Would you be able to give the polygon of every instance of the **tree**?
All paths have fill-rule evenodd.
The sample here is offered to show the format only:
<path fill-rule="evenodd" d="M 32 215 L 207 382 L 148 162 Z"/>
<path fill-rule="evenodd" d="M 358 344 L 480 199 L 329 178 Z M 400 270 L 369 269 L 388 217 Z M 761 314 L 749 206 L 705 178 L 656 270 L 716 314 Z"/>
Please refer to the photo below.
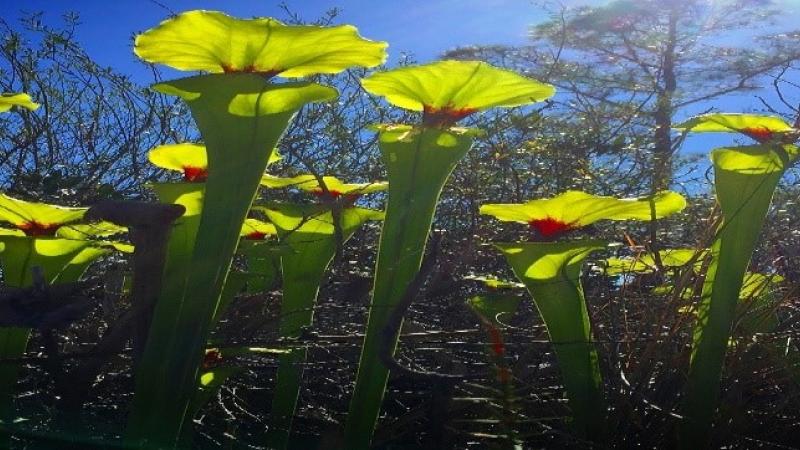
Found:
<path fill-rule="evenodd" d="M 617 0 L 603 7 L 561 8 L 553 12 L 551 19 L 531 28 L 531 45 L 517 48 L 499 46 L 456 49 L 446 55 L 451 57 L 488 59 L 553 83 L 561 89 L 560 107 L 565 115 L 599 130 L 613 141 L 620 137 L 642 146 L 632 150 L 646 150 L 649 157 L 639 159 L 646 163 L 651 174 L 650 189 L 655 191 L 667 188 L 672 180 L 673 156 L 683 140 L 672 132 L 673 118 L 688 108 L 702 106 L 721 96 L 753 90 L 771 74 L 800 58 L 800 50 L 790 45 L 773 45 L 751 48 L 740 38 L 744 34 L 755 35 L 754 28 L 772 24 L 780 12 L 770 1 L 758 0 L 711 1 L 707 0 Z"/>
<path fill-rule="evenodd" d="M 142 182 L 152 180 L 158 173 L 147 164 L 146 151 L 159 144 L 190 139 L 194 132 L 190 127 L 188 112 L 177 102 L 140 86 L 125 75 L 96 63 L 74 39 L 78 18 L 75 14 L 65 15 L 61 29 L 42 24 L 39 14 L 30 14 L 23 19 L 19 28 L 0 19 L 0 92 L 28 92 L 43 106 L 36 113 L 16 109 L 0 119 L 0 183 L 4 189 L 34 198 L 86 203 L 109 197 L 142 193 Z M 153 71 L 154 80 L 158 78 L 158 72 Z"/>

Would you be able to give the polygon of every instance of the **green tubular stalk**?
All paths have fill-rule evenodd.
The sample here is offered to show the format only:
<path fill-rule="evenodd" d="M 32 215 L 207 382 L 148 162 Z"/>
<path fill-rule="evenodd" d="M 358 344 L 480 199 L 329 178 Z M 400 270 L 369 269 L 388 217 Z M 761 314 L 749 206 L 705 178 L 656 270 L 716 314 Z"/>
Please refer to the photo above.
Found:
<path fill-rule="evenodd" d="M 281 338 L 290 339 L 300 337 L 302 330 L 313 323 L 313 309 L 324 274 L 336 252 L 337 246 L 333 215 L 328 205 L 275 205 L 264 209 L 269 220 L 276 226 L 281 243 L 288 248 L 281 258 L 283 278 L 283 295 L 279 333 Z M 269 449 L 285 449 L 288 444 L 292 420 L 298 399 L 307 352 L 306 347 L 298 347 L 279 358 L 279 366 L 270 415 L 266 444 Z M 382 212 L 361 208 L 342 208 L 340 212 L 341 239 L 346 242 L 360 226 L 368 220 L 379 220 L 384 216 Z"/>
<path fill-rule="evenodd" d="M 151 183 L 149 186 L 156 194 L 161 203 L 183 205 L 186 209 L 184 215 L 175 222 L 170 234 L 167 251 L 160 299 L 165 300 L 156 304 L 162 313 L 158 317 L 169 317 L 177 304 L 168 300 L 178 298 L 182 294 L 187 277 L 191 253 L 194 246 L 201 213 L 205 184 L 187 181 L 186 183 Z M 213 319 L 216 322 L 220 313 L 243 287 L 248 278 L 239 272 L 230 272 L 221 295 L 219 307 Z M 192 435 L 191 420 L 205 402 L 197 399 L 209 393 L 201 380 L 199 390 L 188 409 L 181 438 L 189 447 Z M 214 386 L 220 385 L 224 378 L 216 377 L 213 382 Z M 158 325 L 154 325 L 151 332 L 156 332 L 163 323 L 161 321 Z"/>
<path fill-rule="evenodd" d="M 447 179 L 458 162 L 470 148 L 473 141 L 472 137 L 434 128 L 408 129 L 390 129 L 380 132 L 379 146 L 387 168 L 389 185 L 386 217 L 381 234 L 372 301 L 370 307 L 366 334 L 359 363 L 357 378 L 345 430 L 345 445 L 348 450 L 360 450 L 369 448 L 372 435 L 378 417 L 389 372 L 379 359 L 380 335 L 392 310 L 420 269 L 429 231 L 440 194 Z"/>
<path fill-rule="evenodd" d="M 0 236 L 0 259 L 2 263 L 5 285 L 12 287 L 27 287 L 33 284 L 32 267 L 41 267 L 46 283 L 52 283 L 57 280 L 64 283 L 77 281 L 84 272 L 74 269 L 62 275 L 62 270 L 84 251 L 90 243 L 85 241 L 37 238 L 14 236 Z M 16 364 L 4 364 L 0 365 L 0 420 L 8 424 L 14 419 L 13 394 L 20 367 Z M 24 356 L 31 329 L 16 327 L 2 327 L 0 331 L 0 359 L 15 359 Z M 0 435 L 0 448 L 6 448 L 8 444 L 8 436 Z M 82 265 L 84 270 L 89 264 Z"/>
<path fill-rule="evenodd" d="M 606 409 L 597 352 L 592 342 L 591 327 L 580 279 L 584 259 L 592 252 L 606 247 L 608 242 L 597 240 L 558 242 L 503 243 L 496 245 L 504 254 L 515 274 L 526 286 L 532 296 L 553 344 L 572 414 L 572 425 L 578 437 L 603 443 L 606 435 Z"/>
<path fill-rule="evenodd" d="M 147 348 L 151 347 L 154 340 L 169 333 L 169 327 L 173 325 L 172 318 L 180 313 L 182 298 L 189 272 L 192 253 L 195 243 L 199 224 L 205 185 L 201 183 L 154 183 L 149 186 L 156 194 L 161 203 L 183 205 L 186 209 L 184 215 L 176 220 L 170 234 L 167 248 L 161 292 L 156 304 L 149 334 Z M 150 380 L 142 378 L 143 368 L 137 374 L 134 404 L 141 401 L 148 391 L 157 389 Z M 181 414 L 177 405 L 158 405 L 162 413 L 174 415 Z M 167 372 L 155 373 L 151 371 L 148 376 L 165 378 L 169 376 Z M 175 408 L 167 413 L 168 408 Z"/>
<path fill-rule="evenodd" d="M 759 145 L 755 146 L 716 149 L 712 154 L 715 171 L 715 189 L 723 220 L 712 248 L 713 259 L 706 275 L 694 330 L 693 347 L 683 407 L 684 418 L 679 427 L 679 444 L 681 448 L 704 448 L 709 445 L 711 426 L 719 398 L 720 378 L 742 283 L 775 189 L 786 168 L 797 158 L 798 148 L 793 146 Z"/>
<path fill-rule="evenodd" d="M 199 368 L 211 323 L 239 240 L 240 231 L 274 147 L 297 110 L 307 103 L 335 98 L 336 90 L 312 83 L 293 83 L 271 84 L 261 76 L 245 73 L 205 75 L 181 79 L 156 85 L 157 90 L 182 97 L 189 107 L 201 133 L 208 153 L 208 177 L 205 183 L 204 200 L 195 242 L 188 264 L 188 270 L 182 293 L 169 298 L 169 307 L 156 307 L 148 342 L 137 375 L 137 388 L 126 433 L 129 444 L 152 448 L 172 448 L 176 446 L 189 404 L 196 390 Z"/>

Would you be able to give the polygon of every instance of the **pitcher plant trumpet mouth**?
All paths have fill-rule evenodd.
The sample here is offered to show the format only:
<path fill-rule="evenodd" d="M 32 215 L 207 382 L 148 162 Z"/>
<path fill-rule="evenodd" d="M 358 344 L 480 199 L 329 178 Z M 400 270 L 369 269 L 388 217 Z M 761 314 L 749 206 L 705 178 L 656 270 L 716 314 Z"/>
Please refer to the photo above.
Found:
<path fill-rule="evenodd" d="M 510 71 L 494 67 L 484 62 L 445 60 L 429 64 L 406 67 L 375 73 L 362 80 L 362 85 L 367 92 L 384 97 L 387 102 L 398 107 L 423 113 L 422 126 L 448 129 L 459 121 L 475 113 L 497 107 L 509 107 L 520 106 L 542 101 L 554 95 L 555 90 L 554 86 L 527 78 Z"/>
<path fill-rule="evenodd" d="M 608 242 L 594 239 L 557 242 L 552 240 L 569 232 L 602 220 L 651 220 L 668 216 L 685 209 L 686 200 L 677 193 L 666 191 L 644 199 L 618 199 L 613 197 L 597 196 L 578 191 L 568 191 L 553 198 L 532 200 L 522 204 L 485 204 L 480 207 L 480 213 L 491 216 L 499 220 L 529 224 L 536 235 L 534 242 L 496 243 L 496 247 L 503 253 L 518 279 L 524 283 L 535 303 L 553 344 L 572 415 L 572 428 L 579 437 L 603 443 L 606 435 L 606 408 L 601 374 L 597 351 L 592 341 L 591 325 L 581 282 L 581 273 L 584 261 L 591 253 L 607 248 Z"/>
<path fill-rule="evenodd" d="M 421 112 L 423 116 L 419 124 L 378 125 L 380 153 L 387 168 L 389 185 L 386 218 L 382 229 L 367 328 L 345 430 L 345 444 L 348 449 L 361 450 L 369 447 L 380 410 L 389 372 L 379 359 L 381 334 L 393 309 L 419 272 L 437 202 L 444 185 L 458 162 L 472 146 L 476 130 L 457 127 L 457 122 L 475 113 L 497 107 L 512 107 L 526 105 L 547 99 L 555 93 L 554 87 L 483 62 L 448 60 L 374 73 L 361 81 L 366 92 L 383 97 L 390 104 L 409 110 Z M 396 345 L 398 336 L 389 339 Z"/>
<path fill-rule="evenodd" d="M 272 77 L 296 78 L 319 74 L 335 74 L 354 66 L 373 67 L 386 60 L 386 43 L 363 39 L 352 26 L 314 26 L 286 25 L 272 18 L 238 19 L 219 12 L 198 10 L 178 14 L 136 37 L 133 50 L 142 60 L 186 71 L 201 71 L 207 74 L 155 84 L 152 88 L 164 94 L 178 96 L 187 104 L 199 129 L 206 152 L 207 166 L 205 174 L 190 165 L 179 166 L 185 178 L 203 179 L 202 206 L 195 226 L 189 235 L 192 244 L 176 250 L 181 256 L 183 279 L 176 281 L 179 288 L 157 304 L 147 345 L 137 371 L 137 385 L 126 435 L 127 442 L 136 446 L 174 447 L 181 435 L 189 404 L 194 396 L 207 339 L 239 240 L 240 232 L 274 148 L 297 111 L 308 103 L 332 101 L 339 93 L 333 88 L 310 82 L 270 83 Z"/>

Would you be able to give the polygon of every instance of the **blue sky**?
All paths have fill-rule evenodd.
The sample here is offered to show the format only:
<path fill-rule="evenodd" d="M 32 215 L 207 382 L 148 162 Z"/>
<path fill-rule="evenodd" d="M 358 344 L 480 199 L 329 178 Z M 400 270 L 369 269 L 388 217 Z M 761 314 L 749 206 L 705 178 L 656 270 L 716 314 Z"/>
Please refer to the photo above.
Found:
<path fill-rule="evenodd" d="M 524 44 L 527 26 L 547 17 L 541 10 L 532 6 L 528 0 L 284 0 L 290 9 L 308 20 L 317 19 L 334 5 L 342 10 L 337 22 L 355 24 L 365 37 L 390 42 L 390 63 L 397 60 L 403 52 L 412 52 L 418 61 L 432 60 L 443 51 L 460 45 L 477 44 Z M 77 36 L 92 56 L 104 65 L 109 65 L 134 75 L 143 69 L 136 67 L 132 50 L 132 36 L 155 25 L 170 14 L 157 3 L 146 0 L 84 0 L 78 1 L 56 0 L 0 0 L 5 20 L 13 21 L 20 16 L 20 11 L 43 11 L 45 23 L 56 23 L 65 11 L 79 12 L 82 23 Z M 160 3 L 177 12 L 193 9 L 216 9 L 239 17 L 263 16 L 285 17 L 278 0 L 159 0 Z"/>
<path fill-rule="evenodd" d="M 389 41 L 390 64 L 398 60 L 404 52 L 410 53 L 420 62 L 434 59 L 445 50 L 459 46 L 475 44 L 525 44 L 528 27 L 547 18 L 546 14 L 529 0 L 283 0 L 287 6 L 307 21 L 323 16 L 325 11 L 335 6 L 342 10 L 337 22 L 355 24 L 366 38 Z M 111 66 L 145 84 L 149 79 L 148 72 L 136 59 L 132 51 L 132 36 L 153 26 L 170 14 L 161 4 L 176 12 L 193 9 L 217 9 L 239 17 L 262 16 L 286 17 L 280 7 L 280 0 L 0 0 L 0 10 L 4 19 L 12 23 L 18 20 L 22 12 L 42 11 L 44 23 L 55 24 L 66 11 L 79 12 L 82 24 L 79 28 L 77 38 L 100 64 Z M 744 112 L 759 106 L 755 97 L 749 93 L 715 101 L 715 105 L 730 112 Z M 800 29 L 800 0 L 781 0 L 784 11 L 780 28 Z M 710 146 L 729 144 L 731 139 L 724 136 L 706 136 L 689 140 L 683 150 L 691 152 L 706 152 Z M 563 0 L 568 5 L 589 3 L 597 6 L 606 0 Z"/>

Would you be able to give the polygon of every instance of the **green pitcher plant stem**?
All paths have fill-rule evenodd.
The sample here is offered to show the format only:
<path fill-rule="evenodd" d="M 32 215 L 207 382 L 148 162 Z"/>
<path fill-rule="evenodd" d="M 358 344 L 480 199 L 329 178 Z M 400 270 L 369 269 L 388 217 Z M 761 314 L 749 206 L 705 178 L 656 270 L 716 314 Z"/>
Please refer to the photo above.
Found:
<path fill-rule="evenodd" d="M 487 204 L 480 207 L 481 214 L 491 215 L 499 220 L 527 224 L 539 242 L 500 243 L 496 245 L 503 253 L 518 279 L 523 282 L 532 296 L 555 350 L 572 416 L 572 428 L 578 437 L 603 443 L 606 436 L 606 407 L 598 355 L 591 338 L 591 326 L 580 278 L 584 259 L 593 252 L 607 247 L 608 242 L 600 240 L 552 241 L 568 233 L 602 220 L 649 220 L 666 216 L 682 210 L 687 203 L 678 193 L 666 191 L 644 199 L 621 199 L 593 195 L 578 191 L 568 191 L 550 199 L 532 200 L 522 204 Z"/>
<path fill-rule="evenodd" d="M 181 97 L 188 106 L 198 127 L 207 151 L 207 170 L 202 209 L 193 247 L 188 254 L 186 278 L 169 302 L 170 306 L 156 309 L 150 336 L 137 372 L 137 386 L 125 438 L 131 445 L 150 448 L 173 448 L 177 445 L 189 406 L 197 387 L 200 365 L 211 325 L 239 239 L 239 234 L 273 150 L 295 113 L 307 103 L 332 100 L 338 95 L 335 89 L 310 82 L 273 83 L 268 80 L 275 76 L 293 78 L 322 73 L 338 73 L 352 66 L 371 67 L 384 61 L 386 44 L 361 38 L 354 27 L 288 26 L 272 18 L 237 19 L 216 11 L 190 11 L 178 15 L 139 35 L 135 41 L 135 53 L 146 62 L 165 64 L 180 70 L 212 72 L 207 74 L 156 84 L 154 90 Z"/>
<path fill-rule="evenodd" d="M 251 74 L 231 74 L 227 75 L 209 75 L 180 80 L 161 86 L 167 90 L 180 89 L 189 104 L 207 146 L 209 163 L 204 199 L 194 246 L 189 261 L 186 281 L 177 285 L 185 288 L 182 293 L 177 293 L 169 312 L 157 308 L 154 318 L 166 334 L 151 335 L 137 377 L 149 386 L 137 390 L 129 423 L 128 435 L 134 442 L 146 442 L 159 448 L 170 448 L 174 446 L 195 388 L 198 368 L 209 329 L 239 237 L 240 230 L 274 146 L 296 110 L 306 102 L 331 98 L 336 93 L 332 89 L 307 83 L 270 84 L 261 77 Z"/>
<path fill-rule="evenodd" d="M 382 220 L 383 212 L 357 207 L 341 208 L 339 216 L 342 242 L 338 242 L 330 203 L 309 205 L 277 204 L 256 208 L 264 212 L 277 229 L 281 243 L 288 248 L 281 256 L 281 267 L 283 275 L 283 297 L 281 305 L 279 332 L 281 338 L 290 341 L 299 337 L 304 329 L 312 325 L 314 306 L 323 277 L 339 246 L 368 220 Z M 306 361 L 307 349 L 301 346 L 292 349 L 290 353 L 280 356 L 277 377 L 270 414 L 266 444 L 269 449 L 285 449 L 288 443 L 291 425 L 302 381 L 302 368 Z"/>
<path fill-rule="evenodd" d="M 409 128 L 392 128 L 381 131 L 379 145 L 388 171 L 389 189 L 385 220 L 380 239 L 373 292 L 365 338 L 359 363 L 356 385 L 351 402 L 345 431 L 347 448 L 358 449 L 368 448 L 380 409 L 389 371 L 379 360 L 380 344 L 379 336 L 389 317 L 393 307 L 400 300 L 406 287 L 414 278 L 421 264 L 437 201 L 447 178 L 457 163 L 472 146 L 472 135 L 431 128 L 420 129 L 418 134 L 408 139 Z"/>
<path fill-rule="evenodd" d="M 183 216 L 176 221 L 172 229 L 168 243 L 162 287 L 148 339 L 149 341 L 171 333 L 172 319 L 177 313 L 175 309 L 180 308 L 180 299 L 183 294 L 188 277 L 192 252 L 195 246 L 197 233 L 199 227 L 205 189 L 205 184 L 195 181 L 176 183 L 153 183 L 148 186 L 156 193 L 160 202 L 165 203 L 183 205 L 186 211 Z M 247 274 L 232 272 L 227 278 L 211 323 L 217 322 L 221 313 L 248 280 Z M 244 237 L 257 235 L 264 236 L 276 233 L 273 226 L 251 219 L 245 219 L 239 234 Z M 137 392 L 146 392 L 151 384 L 147 379 L 137 379 Z M 182 431 L 182 437 L 185 441 L 191 435 L 191 429 Z M 193 410 L 189 407 L 185 423 L 190 423 Z M 158 375 L 166 378 L 170 374 L 163 372 Z M 180 414 L 174 410 L 171 414 Z"/>
<path fill-rule="evenodd" d="M 195 177 L 193 182 L 165 183 L 152 183 L 148 186 L 156 193 L 160 203 L 177 204 L 185 207 L 185 213 L 174 224 L 168 241 L 162 287 L 154 316 L 160 320 L 152 322 L 148 340 L 170 333 L 171 320 L 180 304 L 179 300 L 183 292 L 188 273 L 192 251 L 194 247 L 203 204 L 204 183 L 198 182 L 199 178 Z M 216 323 L 226 307 L 249 279 L 249 274 L 231 272 L 221 293 L 219 303 L 211 322 Z M 246 218 L 239 235 L 244 237 L 256 235 L 263 236 L 275 233 L 274 226 Z M 186 414 L 181 439 L 186 445 L 190 445 L 192 432 L 191 427 L 191 420 L 198 408 L 191 406 L 199 404 L 195 394 Z M 137 392 L 144 392 L 149 386 L 148 380 L 137 380 Z M 206 385 L 201 378 L 198 387 L 201 393 L 206 391 Z M 154 159 L 152 150 L 149 156 L 151 161 L 157 164 L 159 152 Z M 220 384 L 223 380 L 218 376 L 213 384 Z M 198 166 L 199 172 L 205 171 L 205 166 Z M 161 376 L 167 377 L 166 373 Z"/>
<path fill-rule="evenodd" d="M 524 283 L 535 302 L 539 313 L 547 328 L 561 373 L 572 415 L 572 426 L 579 437 L 602 442 L 606 433 L 606 407 L 597 352 L 592 341 L 591 327 L 580 279 L 581 271 L 585 258 L 595 251 L 604 249 L 608 242 L 597 240 L 569 242 L 500 243 L 495 245 L 503 252 L 518 279 Z"/>
<path fill-rule="evenodd" d="M 706 273 L 693 334 L 693 343 L 688 376 L 682 408 L 683 419 L 678 428 L 678 443 L 681 448 L 705 448 L 710 445 L 712 422 L 719 399 L 721 374 L 745 275 L 775 189 L 783 174 L 797 159 L 800 152 L 792 143 L 796 138 L 796 129 L 778 117 L 744 114 L 708 114 L 695 117 L 677 126 L 679 130 L 695 132 L 738 132 L 758 141 L 759 145 L 715 149 L 711 154 L 715 177 L 715 193 L 721 212 L 722 220 L 711 248 L 711 262 Z"/>
<path fill-rule="evenodd" d="M 345 428 L 345 447 L 351 450 L 363 450 L 369 447 L 380 409 L 389 374 L 388 369 L 379 361 L 381 334 L 393 310 L 420 269 L 433 217 L 440 194 L 450 174 L 472 145 L 475 131 L 453 127 L 457 121 L 477 112 L 495 107 L 509 107 L 529 104 L 549 98 L 555 91 L 552 86 L 477 61 L 442 61 L 425 65 L 413 66 L 372 74 L 361 82 L 369 93 L 382 96 L 393 105 L 423 113 L 421 126 L 391 125 L 379 127 L 379 148 L 388 173 L 389 190 L 386 217 L 381 234 L 375 273 L 373 293 L 356 381 Z M 392 338 L 396 346 L 398 335 Z"/>
<path fill-rule="evenodd" d="M 319 176 L 304 174 L 293 177 L 281 177 L 266 175 L 262 178 L 261 185 L 270 188 L 292 188 L 313 194 L 319 198 L 320 205 L 275 205 L 267 208 L 259 207 L 278 228 L 283 251 L 280 258 L 283 277 L 283 295 L 279 333 L 281 339 L 293 339 L 299 336 L 303 328 L 312 325 L 313 309 L 324 272 L 344 242 L 367 220 L 383 220 L 383 213 L 353 206 L 361 195 L 386 190 L 386 182 L 354 183 L 345 183 L 332 176 Z M 281 357 L 270 415 L 267 438 L 267 448 L 283 449 L 288 445 L 292 419 L 298 398 L 302 376 L 302 366 L 305 362 L 307 351 L 303 346 Z"/>

